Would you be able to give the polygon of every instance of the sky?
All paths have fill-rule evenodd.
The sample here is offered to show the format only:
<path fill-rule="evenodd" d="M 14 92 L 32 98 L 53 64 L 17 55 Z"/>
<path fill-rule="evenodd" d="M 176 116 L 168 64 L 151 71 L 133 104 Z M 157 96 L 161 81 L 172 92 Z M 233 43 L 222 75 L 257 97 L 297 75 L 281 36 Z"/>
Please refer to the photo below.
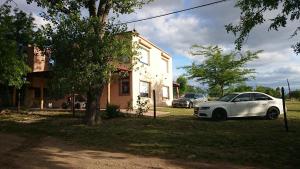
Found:
<path fill-rule="evenodd" d="M 229 1 L 172 15 L 151 20 L 128 24 L 128 30 L 135 29 L 143 36 L 155 44 L 168 53 L 173 57 L 173 72 L 174 80 L 180 75 L 186 72 L 179 67 L 189 65 L 194 61 L 200 63 L 204 58 L 200 56 L 193 56 L 189 55 L 190 47 L 195 44 L 202 45 L 217 45 L 221 47 L 226 51 L 234 50 L 235 46 L 234 43 L 235 37 L 231 34 L 226 32 L 225 25 L 231 23 L 238 23 L 240 15 L 240 10 L 234 7 L 235 0 Z M 300 89 L 300 55 L 296 56 L 291 47 L 299 39 L 299 35 L 291 39 L 291 35 L 299 24 L 289 22 L 285 28 L 281 28 L 277 31 L 268 31 L 269 20 L 276 16 L 276 11 L 272 11 L 265 14 L 267 19 L 265 23 L 253 29 L 243 47 L 242 51 L 250 50 L 252 51 L 263 50 L 258 59 L 249 63 L 247 66 L 256 70 L 255 76 L 256 78 L 247 82 L 248 85 L 254 86 L 262 85 L 271 87 L 286 86 L 286 79 L 289 79 L 292 89 Z M 118 18 L 121 22 L 125 22 L 145 18 L 188 8 L 215 1 L 216 0 L 154 0 L 154 2 L 146 5 L 142 8 L 129 15 L 123 15 Z M 28 5 L 25 0 L 15 0 L 18 7 L 26 12 L 31 13 L 35 19 L 37 25 L 46 24 L 43 19 L 39 14 L 43 11 L 34 4 Z M 191 84 L 198 85 L 201 83 L 192 81 Z M 5 0 L 0 0 L 1 5 Z"/>

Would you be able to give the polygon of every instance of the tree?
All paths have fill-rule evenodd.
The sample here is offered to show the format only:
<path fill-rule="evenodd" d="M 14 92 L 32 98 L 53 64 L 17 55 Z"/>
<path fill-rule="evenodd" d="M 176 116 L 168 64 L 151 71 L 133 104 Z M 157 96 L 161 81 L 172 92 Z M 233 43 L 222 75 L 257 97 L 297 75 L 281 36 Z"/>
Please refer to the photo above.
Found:
<path fill-rule="evenodd" d="M 54 78 L 59 87 L 68 90 L 73 88 L 87 94 L 87 104 L 85 120 L 86 124 L 91 125 L 97 124 L 101 121 L 99 113 L 100 109 L 99 103 L 104 87 L 108 83 L 110 76 L 118 67 L 120 61 L 125 57 L 131 57 L 135 54 L 132 48 L 132 33 L 125 33 L 127 29 L 125 24 L 115 24 L 115 18 L 122 14 L 128 14 L 134 12 L 134 10 L 151 1 L 152 0 L 68 0 L 64 1 L 56 0 L 27 0 L 28 3 L 35 1 L 38 5 L 47 9 L 47 14 L 43 13 L 45 18 L 52 22 L 52 27 L 49 25 L 40 30 L 41 38 L 43 46 L 47 45 L 51 50 L 51 56 L 54 60 Z M 83 9 L 88 11 L 88 17 L 81 12 Z M 109 18 L 110 11 L 114 13 L 113 17 Z"/>
<path fill-rule="evenodd" d="M 253 91 L 253 87 L 249 86 L 245 84 L 241 84 L 237 86 L 233 89 L 233 92 L 249 92 Z"/>
<path fill-rule="evenodd" d="M 182 67 L 187 71 L 187 75 L 192 79 L 196 79 L 196 80 L 205 84 L 208 84 L 210 89 L 220 89 L 219 96 L 224 94 L 224 88 L 225 88 L 231 85 L 238 84 L 247 80 L 255 77 L 251 74 L 255 71 L 245 67 L 248 62 L 258 58 L 259 51 L 253 53 L 248 51 L 244 54 L 237 52 L 223 53 L 222 49 L 217 46 L 210 46 L 206 47 L 204 46 L 194 45 L 192 48 L 191 55 L 202 56 L 206 59 L 200 64 L 193 62 L 191 66 Z"/>
<path fill-rule="evenodd" d="M 12 10 L 12 8 L 9 4 L 9 1 L 6 1 L 0 8 L 0 84 L 10 86 L 14 86 L 19 90 L 25 82 L 24 78 L 30 70 L 30 67 L 26 64 L 27 58 L 26 49 L 28 45 L 32 42 L 34 36 L 34 32 L 33 30 L 35 27 L 32 16 L 25 13 L 17 9 Z"/>
<path fill-rule="evenodd" d="M 204 94 L 207 92 L 201 88 L 197 86 L 195 86 L 187 85 L 187 86 L 186 92 L 189 93 L 193 93 Z"/>
<path fill-rule="evenodd" d="M 296 91 L 291 91 L 290 96 L 290 97 L 294 99 L 298 99 L 299 101 L 300 97 L 300 90 L 294 90 Z"/>
<path fill-rule="evenodd" d="M 280 89 L 279 92 L 277 88 L 277 90 L 269 87 L 261 86 L 257 86 L 255 90 L 255 91 L 265 93 L 270 95 L 274 97 L 279 97 L 281 96 Z"/>
<path fill-rule="evenodd" d="M 182 75 L 178 77 L 176 81 L 178 84 L 179 82 L 180 87 L 179 88 L 179 95 L 181 95 L 185 93 L 187 88 L 187 78 Z"/>
<path fill-rule="evenodd" d="M 239 23 L 237 25 L 229 24 L 225 26 L 227 31 L 228 32 L 232 32 L 237 38 L 235 42 L 237 49 L 241 49 L 243 43 L 250 32 L 255 26 L 261 24 L 265 22 L 266 13 L 272 11 L 278 14 L 272 19 L 270 19 L 271 23 L 268 30 L 277 30 L 281 27 L 285 27 L 288 21 L 295 21 L 299 20 L 300 16 L 300 9 L 299 0 L 262 0 L 256 1 L 258 0 L 253 1 L 249 0 L 238 0 L 235 5 L 237 7 L 241 9 L 241 15 Z M 300 54 L 300 41 L 293 46 L 295 53 Z M 291 36 L 296 36 L 300 29 L 299 25 L 292 34 L 291 32 Z"/>

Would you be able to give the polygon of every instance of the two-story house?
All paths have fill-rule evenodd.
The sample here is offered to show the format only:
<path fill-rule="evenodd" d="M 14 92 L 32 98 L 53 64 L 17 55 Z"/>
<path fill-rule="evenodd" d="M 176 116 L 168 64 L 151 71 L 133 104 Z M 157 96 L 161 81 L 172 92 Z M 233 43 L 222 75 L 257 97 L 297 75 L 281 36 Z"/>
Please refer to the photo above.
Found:
<path fill-rule="evenodd" d="M 128 77 L 124 78 L 120 78 L 117 76 L 112 76 L 111 84 L 108 84 L 103 93 L 100 100 L 100 107 L 103 108 L 105 107 L 107 103 L 118 105 L 122 108 L 126 108 L 131 105 L 134 108 L 136 108 L 136 102 L 139 95 L 144 99 L 148 99 L 151 105 L 153 101 L 153 90 L 157 91 L 156 92 L 156 99 L 157 105 L 166 105 L 170 106 L 173 98 L 172 61 L 171 56 L 155 45 L 140 35 L 135 35 L 137 36 L 133 36 L 133 42 L 138 44 L 138 61 L 129 72 Z"/>
<path fill-rule="evenodd" d="M 131 107 L 136 108 L 136 102 L 139 95 L 144 99 L 148 99 L 151 105 L 153 101 L 153 96 L 152 91 L 156 90 L 156 99 L 157 105 L 171 105 L 173 97 L 172 65 L 172 60 L 171 56 L 155 45 L 138 34 L 133 32 L 132 37 L 132 41 L 134 44 L 138 44 L 138 56 L 136 56 L 139 60 L 133 67 L 133 69 L 129 70 L 125 69 L 120 71 L 127 71 L 128 77 L 119 77 L 116 73 L 112 73 L 111 80 L 105 88 L 100 99 L 100 108 L 105 108 L 108 103 L 121 106 L 119 108 L 126 108 Z M 65 99 L 52 99 L 47 96 L 47 82 L 51 76 L 51 70 L 49 70 L 49 58 L 43 54 L 38 48 L 31 46 L 28 49 L 28 55 L 29 61 L 28 63 L 32 70 L 32 72 L 27 75 L 27 80 L 29 83 L 23 88 L 21 93 L 22 105 L 26 107 L 33 107 L 42 109 L 47 107 L 51 101 L 53 108 L 60 108 Z M 14 88 L 12 95 L 12 101 L 13 105 L 16 105 L 17 93 Z"/>

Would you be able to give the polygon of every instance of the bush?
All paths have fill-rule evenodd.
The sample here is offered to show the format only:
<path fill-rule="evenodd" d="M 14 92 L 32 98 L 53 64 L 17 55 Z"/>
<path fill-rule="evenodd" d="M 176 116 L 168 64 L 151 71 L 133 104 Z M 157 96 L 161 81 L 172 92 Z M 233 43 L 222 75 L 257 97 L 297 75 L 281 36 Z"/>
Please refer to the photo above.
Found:
<path fill-rule="evenodd" d="M 106 118 L 114 118 L 119 117 L 121 116 L 120 107 L 117 105 L 110 104 L 108 105 L 107 106 L 105 113 Z"/>
<path fill-rule="evenodd" d="M 138 116 L 142 116 L 145 112 L 146 114 L 150 108 L 148 104 L 149 104 L 149 101 L 148 100 L 144 100 L 140 98 L 142 97 L 138 96 L 137 103 L 137 108 L 136 112 Z"/>

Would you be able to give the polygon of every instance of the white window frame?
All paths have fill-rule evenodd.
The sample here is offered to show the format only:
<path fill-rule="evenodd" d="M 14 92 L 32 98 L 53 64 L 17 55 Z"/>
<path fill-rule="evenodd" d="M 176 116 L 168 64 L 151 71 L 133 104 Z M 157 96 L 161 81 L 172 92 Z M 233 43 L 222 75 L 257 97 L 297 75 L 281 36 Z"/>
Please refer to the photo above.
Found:
<path fill-rule="evenodd" d="M 162 89 L 162 98 L 165 99 L 169 99 L 170 97 L 170 87 L 168 86 L 163 86 Z M 166 97 L 164 92 L 165 90 L 164 89 L 166 88 L 167 90 L 166 89 L 167 93 L 167 95 Z"/>
<path fill-rule="evenodd" d="M 145 47 L 141 46 L 139 47 L 141 51 L 142 50 L 146 51 L 148 56 L 147 57 L 147 62 L 144 62 L 143 59 L 143 53 L 141 52 L 139 52 L 139 60 L 142 64 L 149 65 L 150 65 L 150 50 Z"/>
<path fill-rule="evenodd" d="M 165 58 L 161 57 L 162 64 L 163 70 L 164 68 L 164 73 L 169 73 L 169 60 Z"/>
<path fill-rule="evenodd" d="M 151 83 L 146 81 L 140 80 L 139 85 L 139 95 L 142 97 L 146 97 L 150 98 L 151 96 Z M 145 83 L 143 84 L 147 83 L 148 85 L 148 93 L 147 94 L 149 95 L 145 96 L 141 95 L 142 91 L 141 92 L 142 87 L 141 89 L 142 86 L 141 83 Z"/>

